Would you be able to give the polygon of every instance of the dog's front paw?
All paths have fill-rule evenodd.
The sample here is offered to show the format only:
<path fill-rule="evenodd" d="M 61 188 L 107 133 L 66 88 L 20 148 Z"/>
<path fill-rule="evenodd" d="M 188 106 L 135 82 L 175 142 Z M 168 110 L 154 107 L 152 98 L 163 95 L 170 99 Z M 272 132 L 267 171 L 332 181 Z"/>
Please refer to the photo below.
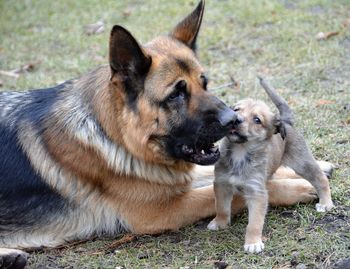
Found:
<path fill-rule="evenodd" d="M 331 203 L 325 204 L 317 203 L 315 207 L 316 207 L 316 211 L 319 212 L 325 212 L 330 211 L 333 207 L 334 209 L 334 205 L 333 202 L 329 202 Z"/>
<path fill-rule="evenodd" d="M 207 228 L 210 230 L 217 230 L 227 228 L 228 224 L 228 223 L 216 221 L 218 220 L 216 218 L 214 219 L 208 224 Z"/>
<path fill-rule="evenodd" d="M 21 269 L 25 267 L 27 260 L 28 254 L 22 251 L 14 249 L 8 249 L 0 248 L 0 269 L 6 268 L 7 269 Z"/>
<path fill-rule="evenodd" d="M 258 241 L 258 242 L 251 244 L 246 244 L 244 245 L 244 249 L 246 252 L 253 253 L 257 253 L 261 252 L 264 248 L 264 243 L 262 241 Z"/>

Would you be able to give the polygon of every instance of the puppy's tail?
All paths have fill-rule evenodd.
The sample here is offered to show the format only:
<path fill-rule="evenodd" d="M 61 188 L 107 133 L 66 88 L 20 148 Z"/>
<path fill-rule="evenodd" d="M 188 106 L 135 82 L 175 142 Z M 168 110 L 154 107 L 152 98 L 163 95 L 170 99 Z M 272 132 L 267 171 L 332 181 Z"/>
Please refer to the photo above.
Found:
<path fill-rule="evenodd" d="M 294 125 L 294 117 L 293 112 L 288 105 L 288 104 L 284 98 L 278 95 L 275 89 L 263 78 L 259 76 L 258 77 L 261 85 L 264 89 L 273 103 L 274 103 L 279 111 L 281 120 L 286 123 L 292 126 Z"/>

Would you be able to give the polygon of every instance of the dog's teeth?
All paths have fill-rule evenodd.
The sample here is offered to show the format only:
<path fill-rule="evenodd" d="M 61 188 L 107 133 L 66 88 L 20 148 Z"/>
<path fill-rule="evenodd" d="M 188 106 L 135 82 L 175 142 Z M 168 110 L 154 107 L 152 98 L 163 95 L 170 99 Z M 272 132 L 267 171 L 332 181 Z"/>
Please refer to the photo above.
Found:
<path fill-rule="evenodd" d="M 201 150 L 201 154 L 204 155 L 205 153 L 205 151 L 203 150 Z"/>

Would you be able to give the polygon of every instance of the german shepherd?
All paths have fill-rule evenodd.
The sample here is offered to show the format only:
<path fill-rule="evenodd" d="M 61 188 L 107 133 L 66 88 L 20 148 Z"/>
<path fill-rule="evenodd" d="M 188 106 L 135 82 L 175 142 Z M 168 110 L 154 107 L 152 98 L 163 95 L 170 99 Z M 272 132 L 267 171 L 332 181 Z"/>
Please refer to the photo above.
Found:
<path fill-rule="evenodd" d="M 216 206 L 217 214 L 214 220 L 209 223 L 208 228 L 213 230 L 226 227 L 230 222 L 230 212 L 232 196 L 237 193 L 244 195 L 249 210 L 249 219 L 246 231 L 244 250 L 248 252 L 260 252 L 265 248 L 262 239 L 262 232 L 268 204 L 268 192 L 266 188 L 266 183 L 281 164 L 290 167 L 314 186 L 320 199 L 316 206 L 318 212 L 330 211 L 333 207 L 328 179 L 315 160 L 302 135 L 293 127 L 294 123 L 293 113 L 287 103 L 264 79 L 260 79 L 262 85 L 270 98 L 279 110 L 279 115 L 275 115 L 265 103 L 259 100 L 245 99 L 234 105 L 234 111 L 238 114 L 235 123 L 235 129 L 223 139 L 220 149 L 222 155 L 215 165 L 215 174 L 214 189 L 216 196 Z"/>
<path fill-rule="evenodd" d="M 73 240 L 89 238 L 94 235 L 107 234 L 114 235 L 125 230 L 140 234 L 153 234 L 176 229 L 215 214 L 215 199 L 212 186 L 195 188 L 191 185 L 196 177 L 195 164 L 204 165 L 214 164 L 221 155 L 213 143 L 230 133 L 237 114 L 207 90 L 207 77 L 195 54 L 197 36 L 200 28 L 204 9 L 204 0 L 167 35 L 157 37 L 142 47 L 131 34 L 121 26 L 114 26 L 111 32 L 109 47 L 109 64 L 55 87 L 24 92 L 0 92 L 0 247 L 0 260 L 19 269 L 26 258 L 23 252 L 9 249 L 48 246 L 53 247 Z M 285 205 L 314 200 L 314 189 L 305 182 L 296 182 L 281 179 L 269 183 L 270 203 L 277 205 Z M 244 208 L 244 200 L 238 195 L 234 200 L 234 213 Z M 284 194 L 287 187 L 290 195 Z"/>

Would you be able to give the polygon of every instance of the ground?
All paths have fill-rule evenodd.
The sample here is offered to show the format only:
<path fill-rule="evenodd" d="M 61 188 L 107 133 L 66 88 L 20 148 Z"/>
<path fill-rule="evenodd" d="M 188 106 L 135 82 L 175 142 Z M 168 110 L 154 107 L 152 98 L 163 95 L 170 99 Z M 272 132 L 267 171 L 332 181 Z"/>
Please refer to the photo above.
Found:
<path fill-rule="evenodd" d="M 302 204 L 287 208 L 269 208 L 264 233 L 266 249 L 262 254 L 254 255 L 243 253 L 243 243 L 247 216 L 246 212 L 233 218 L 232 225 L 228 230 L 216 232 L 206 230 L 207 220 L 180 230 L 158 236 L 120 236 L 115 238 L 93 239 L 89 241 L 56 249 L 44 249 L 33 252 L 29 260 L 28 268 L 237 268 L 341 268 L 340 263 L 349 258 L 350 248 L 350 97 L 350 2 L 346 0 L 307 0 L 303 1 L 279 0 L 261 0 L 212 1 L 208 0 L 199 39 L 198 54 L 211 79 L 209 87 L 214 93 L 230 104 L 243 97 L 254 97 L 266 100 L 266 96 L 258 84 L 257 74 L 264 75 L 287 100 L 296 113 L 297 125 L 302 131 L 317 159 L 327 160 L 335 164 L 337 168 L 331 180 L 331 188 L 336 208 L 328 213 L 317 213 L 313 204 Z M 125 26 L 142 42 L 146 42 L 157 34 L 166 33 L 186 14 L 196 5 L 196 1 L 168 1 L 164 0 L 142 1 L 88 0 L 62 1 L 31 0 L 15 1 L 0 1 L 0 70 L 8 71 L 21 67 L 27 71 L 20 73 L 18 78 L 0 74 L 0 90 L 19 90 L 51 86 L 70 78 L 76 77 L 98 65 L 107 63 L 108 32 L 115 23 Z M 103 21 L 105 29 L 101 34 L 86 35 L 84 25 Z"/>

